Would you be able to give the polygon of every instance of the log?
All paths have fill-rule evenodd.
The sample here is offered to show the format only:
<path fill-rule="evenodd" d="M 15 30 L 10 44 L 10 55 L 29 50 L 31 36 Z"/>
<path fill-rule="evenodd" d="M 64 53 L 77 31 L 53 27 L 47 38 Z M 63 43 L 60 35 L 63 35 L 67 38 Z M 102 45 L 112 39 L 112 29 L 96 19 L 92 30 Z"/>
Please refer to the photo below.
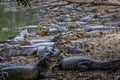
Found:
<path fill-rule="evenodd" d="M 64 0 L 62 1 L 66 1 L 70 3 L 83 4 L 88 4 L 97 5 L 101 5 L 114 6 L 120 6 L 120 2 L 116 2 L 108 1 L 87 1 L 75 0 Z"/>

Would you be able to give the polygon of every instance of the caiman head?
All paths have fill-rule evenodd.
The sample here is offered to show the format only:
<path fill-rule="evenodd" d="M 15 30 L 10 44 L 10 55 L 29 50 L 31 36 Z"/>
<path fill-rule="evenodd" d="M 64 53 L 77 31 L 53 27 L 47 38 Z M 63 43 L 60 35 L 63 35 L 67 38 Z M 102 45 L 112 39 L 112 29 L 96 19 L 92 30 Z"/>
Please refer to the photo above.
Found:
<path fill-rule="evenodd" d="M 44 53 L 44 54 L 39 56 L 38 59 L 38 61 L 36 65 L 37 66 L 49 67 L 47 66 L 51 63 L 54 56 L 57 55 L 58 51 L 53 48 L 52 50 L 47 49 L 47 47 L 44 49 L 46 49 L 46 53 Z"/>

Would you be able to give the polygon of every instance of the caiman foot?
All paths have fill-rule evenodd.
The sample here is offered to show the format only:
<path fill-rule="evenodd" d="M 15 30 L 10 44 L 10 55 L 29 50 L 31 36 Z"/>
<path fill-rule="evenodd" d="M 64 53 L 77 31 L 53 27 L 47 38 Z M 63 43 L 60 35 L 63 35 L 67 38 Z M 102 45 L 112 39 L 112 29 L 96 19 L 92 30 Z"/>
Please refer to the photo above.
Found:
<path fill-rule="evenodd" d="M 78 71 L 83 72 L 88 70 L 88 67 L 86 65 L 82 65 L 78 67 Z"/>
<path fill-rule="evenodd" d="M 0 80 L 6 80 L 7 76 L 8 78 L 8 73 L 6 72 L 0 72 Z"/>
<path fill-rule="evenodd" d="M 78 66 L 78 70 L 81 72 L 88 71 L 90 66 L 91 66 L 91 62 L 89 61 L 83 61 L 79 63 Z"/>
<path fill-rule="evenodd" d="M 46 76 L 45 72 L 40 72 L 39 77 L 41 79 L 47 78 L 49 76 Z"/>
<path fill-rule="evenodd" d="M 4 58 L 0 56 L 0 61 L 3 61 L 4 59 Z"/>
<path fill-rule="evenodd" d="M 54 66 L 53 64 L 51 68 L 52 72 L 54 72 L 55 68 L 59 67 L 58 66 L 58 64 L 54 64 Z"/>

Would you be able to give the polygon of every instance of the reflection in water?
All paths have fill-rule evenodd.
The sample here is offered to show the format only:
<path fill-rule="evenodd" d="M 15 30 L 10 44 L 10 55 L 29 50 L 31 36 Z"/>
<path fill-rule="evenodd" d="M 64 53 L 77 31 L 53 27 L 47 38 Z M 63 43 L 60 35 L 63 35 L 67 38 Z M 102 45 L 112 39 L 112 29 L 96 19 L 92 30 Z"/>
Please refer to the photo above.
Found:
<path fill-rule="evenodd" d="M 33 25 L 37 24 L 37 21 L 34 20 L 33 13 L 36 14 L 34 9 L 30 9 L 29 7 L 29 9 L 24 7 L 16 6 L 16 3 L 12 2 L 8 2 L 10 3 L 6 2 L 2 3 L 4 2 L 0 2 L 1 3 L 0 6 L 0 17 L 1 15 L 0 24 L 0 41 L 3 41 L 8 39 L 8 38 L 16 36 L 18 34 L 17 30 L 15 33 L 14 30 L 11 29 L 14 29 L 16 27 L 23 27 L 27 25 Z M 1 30 L 4 28 L 5 29 L 10 28 L 8 29 L 12 31 L 5 31 Z"/>

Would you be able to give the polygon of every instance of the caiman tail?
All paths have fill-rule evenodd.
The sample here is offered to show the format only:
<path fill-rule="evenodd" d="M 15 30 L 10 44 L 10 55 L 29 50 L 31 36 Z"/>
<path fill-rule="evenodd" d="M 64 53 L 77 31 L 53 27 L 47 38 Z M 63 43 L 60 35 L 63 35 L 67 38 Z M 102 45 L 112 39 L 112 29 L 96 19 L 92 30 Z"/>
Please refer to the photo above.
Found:
<path fill-rule="evenodd" d="M 120 59 L 118 60 L 117 60 L 106 62 L 102 61 L 104 62 L 96 62 L 91 65 L 90 69 L 95 70 L 116 70 L 120 68 Z"/>

